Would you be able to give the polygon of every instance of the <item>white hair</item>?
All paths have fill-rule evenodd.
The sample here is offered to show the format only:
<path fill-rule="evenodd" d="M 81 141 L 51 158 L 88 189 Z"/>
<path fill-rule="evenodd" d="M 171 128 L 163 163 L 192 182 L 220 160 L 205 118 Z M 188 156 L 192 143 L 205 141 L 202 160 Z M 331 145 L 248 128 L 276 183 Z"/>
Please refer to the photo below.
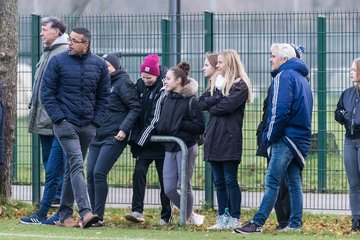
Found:
<path fill-rule="evenodd" d="M 277 52 L 280 57 L 286 57 L 288 59 L 294 58 L 296 57 L 296 53 L 294 48 L 289 44 L 285 43 L 273 43 L 270 48 L 271 51 L 274 52 L 276 48 L 277 50 Z"/>

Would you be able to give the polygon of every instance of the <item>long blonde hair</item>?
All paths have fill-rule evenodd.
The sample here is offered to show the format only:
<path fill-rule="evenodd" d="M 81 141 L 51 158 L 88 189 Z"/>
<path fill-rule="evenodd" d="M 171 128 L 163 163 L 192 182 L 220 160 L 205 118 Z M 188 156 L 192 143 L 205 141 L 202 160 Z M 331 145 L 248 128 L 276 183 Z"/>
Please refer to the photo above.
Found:
<path fill-rule="evenodd" d="M 224 78 L 225 80 L 222 87 L 222 93 L 224 96 L 228 96 L 231 88 L 235 82 L 239 81 L 240 79 L 244 81 L 246 83 L 248 90 L 248 95 L 247 102 L 251 103 L 253 100 L 252 85 L 250 80 L 248 76 L 240 59 L 240 57 L 238 53 L 234 50 L 232 49 L 228 49 L 230 50 L 225 50 L 222 52 L 218 54 L 224 57 L 224 64 L 226 68 Z M 214 92 L 215 88 L 215 79 L 211 79 L 214 80 L 210 82 L 210 88 L 211 96 Z M 215 77 L 216 78 L 219 73 L 217 73 Z"/>

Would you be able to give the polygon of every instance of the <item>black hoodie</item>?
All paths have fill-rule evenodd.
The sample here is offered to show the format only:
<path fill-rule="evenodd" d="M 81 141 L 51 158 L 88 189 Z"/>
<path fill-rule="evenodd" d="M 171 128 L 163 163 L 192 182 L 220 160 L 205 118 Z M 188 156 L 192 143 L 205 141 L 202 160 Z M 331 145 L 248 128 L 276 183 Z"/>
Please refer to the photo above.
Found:
<path fill-rule="evenodd" d="M 102 122 L 101 127 L 97 129 L 96 138 L 97 139 L 113 138 L 121 129 L 128 135 L 136 122 L 141 110 L 141 106 L 137 95 L 135 86 L 131 80 L 127 72 L 122 69 L 119 69 L 114 72 L 110 74 L 111 80 L 111 86 L 110 90 L 109 103 Z"/>

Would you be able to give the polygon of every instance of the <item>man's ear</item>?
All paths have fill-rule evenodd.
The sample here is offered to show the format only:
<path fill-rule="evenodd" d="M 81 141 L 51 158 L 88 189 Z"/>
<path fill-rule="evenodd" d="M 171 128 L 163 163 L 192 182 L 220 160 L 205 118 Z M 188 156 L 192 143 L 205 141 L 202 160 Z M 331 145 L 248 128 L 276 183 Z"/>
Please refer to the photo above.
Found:
<path fill-rule="evenodd" d="M 56 28 L 55 30 L 56 30 L 58 36 L 60 37 L 62 34 L 59 29 Z"/>

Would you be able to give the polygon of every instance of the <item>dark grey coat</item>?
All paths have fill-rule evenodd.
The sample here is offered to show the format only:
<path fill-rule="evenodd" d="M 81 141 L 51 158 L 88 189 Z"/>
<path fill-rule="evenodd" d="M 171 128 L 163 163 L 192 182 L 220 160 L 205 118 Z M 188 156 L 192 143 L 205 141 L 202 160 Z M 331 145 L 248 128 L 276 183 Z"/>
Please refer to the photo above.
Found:
<path fill-rule="evenodd" d="M 230 90 L 229 96 L 223 96 L 220 90 L 216 90 L 213 96 L 210 96 L 210 92 L 206 91 L 199 99 L 200 105 L 203 109 L 209 111 L 210 117 L 208 125 L 205 132 L 204 151 L 204 161 L 241 161 L 242 149 L 242 131 L 245 106 L 248 96 L 248 87 L 244 81 L 240 80 L 240 81 L 235 82 Z"/>

